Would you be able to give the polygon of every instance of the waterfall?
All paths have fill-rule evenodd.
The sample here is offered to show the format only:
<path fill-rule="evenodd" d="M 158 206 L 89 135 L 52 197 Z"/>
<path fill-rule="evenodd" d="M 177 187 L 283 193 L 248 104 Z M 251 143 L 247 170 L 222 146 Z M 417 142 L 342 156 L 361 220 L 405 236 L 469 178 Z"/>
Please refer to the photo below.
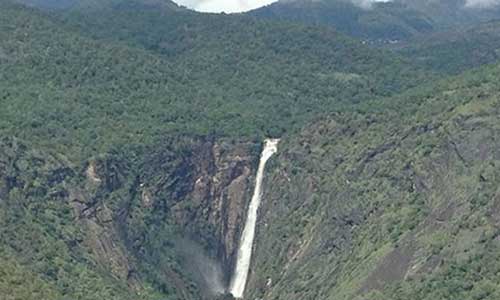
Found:
<path fill-rule="evenodd" d="M 236 265 L 230 285 L 230 293 L 236 298 L 242 298 L 245 288 L 249 271 L 252 253 L 257 217 L 257 213 L 261 200 L 262 193 L 261 189 L 265 167 L 268 160 L 271 156 L 277 152 L 278 139 L 267 139 L 265 142 L 263 151 L 260 160 L 256 177 L 254 192 L 248 209 L 247 216 L 238 251 Z"/>

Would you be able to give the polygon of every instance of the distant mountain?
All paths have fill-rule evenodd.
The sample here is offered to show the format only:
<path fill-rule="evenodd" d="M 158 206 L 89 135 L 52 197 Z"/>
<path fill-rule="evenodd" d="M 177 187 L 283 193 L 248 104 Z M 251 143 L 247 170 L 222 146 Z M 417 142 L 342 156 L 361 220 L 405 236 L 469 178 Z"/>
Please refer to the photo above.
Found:
<path fill-rule="evenodd" d="M 419 11 L 402 4 L 396 3 L 385 3 L 375 4 L 372 9 L 365 9 L 353 4 L 351 1 L 338 0 L 302 1 L 281 1 L 266 7 L 251 12 L 252 15 L 260 17 L 276 19 L 302 21 L 307 23 L 328 25 L 333 27 L 343 33 L 360 38 L 374 40 L 396 40 L 405 39 L 420 33 L 432 31 L 436 25 L 429 17 Z"/>
<path fill-rule="evenodd" d="M 419 64 L 436 71 L 456 74 L 485 64 L 496 63 L 500 58 L 500 21 L 490 21 L 479 25 L 450 30 L 441 31 L 418 37 L 396 45 L 392 45 L 392 49 Z"/>
<path fill-rule="evenodd" d="M 16 2 L 18 2 L 26 5 L 29 6 L 47 9 L 67 9 L 75 6 L 79 1 L 80 0 L 20 0 Z"/>
<path fill-rule="evenodd" d="M 320 0 L 316 1 L 306 0 L 283 0 L 256 10 L 250 13 L 259 17 L 299 21 L 316 24 L 322 24 L 334 27 L 341 32 L 357 37 L 373 41 L 386 42 L 407 39 L 418 35 L 440 30 L 447 27 L 468 25 L 479 22 L 500 18 L 500 8 L 495 6 L 485 9 L 467 8 L 464 0 L 436 0 L 420 1 L 400 0 L 374 3 L 370 8 L 363 8 L 348 0 Z"/>
<path fill-rule="evenodd" d="M 96 9 L 104 7 L 115 4 L 119 4 L 122 0 L 104 0 L 100 1 L 96 0 L 11 0 L 28 6 L 36 7 L 41 9 L 60 10 L 64 10 L 73 9 L 88 8 L 86 9 L 92 8 Z M 155 7 L 170 8 L 179 8 L 177 4 L 172 1 L 168 0 L 144 0 L 140 2 L 145 6 Z"/>

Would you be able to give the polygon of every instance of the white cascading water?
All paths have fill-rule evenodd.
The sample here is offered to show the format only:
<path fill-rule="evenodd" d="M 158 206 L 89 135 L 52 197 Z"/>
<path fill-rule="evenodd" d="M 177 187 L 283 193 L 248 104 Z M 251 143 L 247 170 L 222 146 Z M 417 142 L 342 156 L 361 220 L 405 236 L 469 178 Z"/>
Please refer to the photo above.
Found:
<path fill-rule="evenodd" d="M 236 298 L 242 298 L 245 288 L 249 271 L 254 241 L 257 217 L 257 212 L 260 205 L 262 192 L 261 188 L 262 184 L 265 167 L 268 160 L 272 155 L 276 153 L 279 139 L 267 139 L 265 142 L 263 151 L 260 160 L 256 177 L 254 192 L 248 209 L 246 222 L 243 230 L 237 255 L 236 265 L 230 285 L 229 292 Z"/>

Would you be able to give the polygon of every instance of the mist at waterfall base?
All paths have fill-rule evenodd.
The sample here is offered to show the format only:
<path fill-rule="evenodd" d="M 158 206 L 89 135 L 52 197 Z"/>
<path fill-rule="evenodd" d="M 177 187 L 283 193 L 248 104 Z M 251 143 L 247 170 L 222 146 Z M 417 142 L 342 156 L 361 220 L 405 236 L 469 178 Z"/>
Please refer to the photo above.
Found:
<path fill-rule="evenodd" d="M 260 160 L 256 177 L 254 192 L 247 213 L 247 217 L 238 250 L 235 270 L 230 283 L 229 292 L 236 298 L 242 298 L 244 293 L 250 266 L 256 227 L 258 209 L 260 205 L 262 193 L 262 185 L 265 168 L 267 162 L 277 151 L 278 139 L 266 139 Z"/>
<path fill-rule="evenodd" d="M 222 270 L 221 263 L 214 258 L 208 256 L 202 246 L 195 242 L 187 238 L 180 238 L 176 240 L 175 245 L 176 252 L 181 256 L 181 267 L 189 273 L 190 273 L 193 279 L 199 287 L 202 292 L 204 297 L 214 297 L 225 293 L 226 289 L 224 281 L 224 275 Z"/>

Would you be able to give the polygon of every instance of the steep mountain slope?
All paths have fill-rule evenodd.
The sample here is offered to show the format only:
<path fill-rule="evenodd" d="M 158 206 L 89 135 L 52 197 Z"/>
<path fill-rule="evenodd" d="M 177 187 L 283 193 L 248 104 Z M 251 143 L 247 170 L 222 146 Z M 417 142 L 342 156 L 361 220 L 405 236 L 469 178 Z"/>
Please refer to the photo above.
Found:
<path fill-rule="evenodd" d="M 124 257 L 122 245 L 114 244 L 118 237 L 105 236 L 96 224 L 109 222 L 109 211 L 106 207 L 98 212 L 88 209 L 77 213 L 78 206 L 82 207 L 99 199 L 88 187 L 82 193 L 78 188 L 79 177 L 72 165 L 67 162 L 63 156 L 56 156 L 30 149 L 14 139 L 2 138 L 0 145 L 0 173 L 1 193 L 0 197 L 1 253 L 6 259 L 1 261 L 3 271 L 0 278 L 2 285 L 1 295 L 7 299 L 63 299 L 69 297 L 76 299 L 132 299 L 143 298 L 132 293 L 133 288 L 128 289 L 126 279 L 128 274 L 129 262 Z M 105 263 L 99 262 L 98 255 L 93 254 L 100 249 L 113 258 Z M 99 239 L 103 242 L 97 247 L 91 247 L 93 239 Z M 147 289 L 136 286 L 147 298 Z M 93 225 L 86 226 L 85 222 L 94 222 Z"/>
<path fill-rule="evenodd" d="M 279 157 L 268 180 L 257 245 L 249 298 L 283 299 L 496 299 L 500 296 L 499 266 L 498 262 L 500 225 L 498 221 L 500 141 L 500 90 L 497 83 L 500 76 L 500 66 L 497 65 L 422 89 L 415 90 L 394 98 L 369 103 L 356 114 L 340 114 L 311 125 L 298 136 L 284 139 Z"/>
<path fill-rule="evenodd" d="M 0 145 L 0 257 L 0 295 L 12 297 L 6 299 L 89 299 L 208 299 L 220 292 L 213 284 L 224 286 L 229 275 L 253 172 L 253 145 L 190 139 L 167 140 L 140 152 L 141 156 L 132 156 L 130 149 L 122 149 L 90 159 L 82 165 L 72 164 L 62 155 L 31 148 L 16 138 L 2 138 Z"/>

